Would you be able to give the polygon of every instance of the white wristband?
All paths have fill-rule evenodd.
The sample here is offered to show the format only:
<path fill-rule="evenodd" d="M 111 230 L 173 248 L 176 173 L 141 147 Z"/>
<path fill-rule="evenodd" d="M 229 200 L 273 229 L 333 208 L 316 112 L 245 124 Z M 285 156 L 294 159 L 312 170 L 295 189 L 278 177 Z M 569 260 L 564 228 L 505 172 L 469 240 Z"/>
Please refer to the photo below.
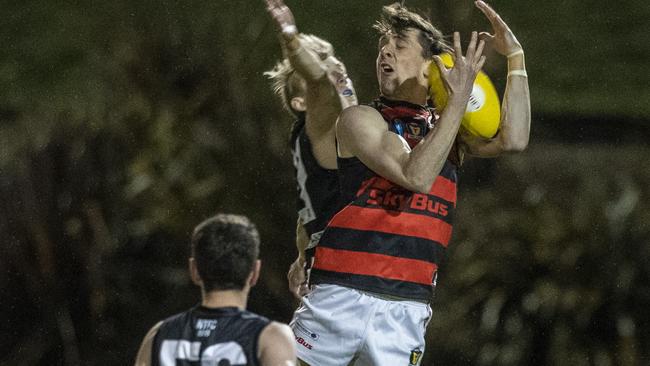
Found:
<path fill-rule="evenodd" d="M 526 77 L 528 76 L 526 70 L 511 70 L 513 71 L 509 71 L 507 75 L 508 77 L 513 76 L 519 76 Z"/>
<path fill-rule="evenodd" d="M 520 49 L 511 53 L 506 56 L 508 59 L 521 54 L 525 54 L 524 53 L 523 49 Z"/>
<path fill-rule="evenodd" d="M 290 24 L 288 25 L 283 25 L 281 29 L 281 32 L 285 35 L 294 35 L 297 33 L 297 29 L 296 25 Z"/>

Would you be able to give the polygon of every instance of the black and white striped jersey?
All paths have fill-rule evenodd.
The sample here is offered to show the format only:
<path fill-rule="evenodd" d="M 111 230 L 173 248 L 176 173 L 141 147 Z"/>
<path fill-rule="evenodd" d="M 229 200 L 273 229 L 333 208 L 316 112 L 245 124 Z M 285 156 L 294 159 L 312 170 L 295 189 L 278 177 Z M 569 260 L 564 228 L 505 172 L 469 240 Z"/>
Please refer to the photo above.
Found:
<path fill-rule="evenodd" d="M 296 180 L 298 197 L 297 203 L 299 216 L 310 238 L 313 234 L 321 232 L 338 209 L 340 204 L 339 200 L 340 194 L 338 172 L 334 169 L 326 169 L 320 166 L 312 151 L 312 145 L 306 133 L 304 114 L 295 122 L 290 141 Z"/>
<path fill-rule="evenodd" d="M 216 308 L 208 308 L 201 306 L 197 306 L 189 310 L 166 319 L 157 331 L 152 347 L 152 366 L 255 366 L 260 364 L 257 355 L 258 347 L 258 339 L 261 332 L 270 322 L 267 318 L 262 317 L 251 312 L 232 307 Z"/>

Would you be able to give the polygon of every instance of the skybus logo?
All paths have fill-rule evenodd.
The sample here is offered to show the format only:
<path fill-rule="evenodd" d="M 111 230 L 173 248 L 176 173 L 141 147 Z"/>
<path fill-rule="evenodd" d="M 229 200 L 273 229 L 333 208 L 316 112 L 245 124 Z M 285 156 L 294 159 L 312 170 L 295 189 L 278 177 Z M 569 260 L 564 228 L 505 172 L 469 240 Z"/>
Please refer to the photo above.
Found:
<path fill-rule="evenodd" d="M 304 338 L 297 336 L 295 336 L 297 343 L 310 350 L 312 349 L 312 345 L 305 340 Z"/>
<path fill-rule="evenodd" d="M 442 203 L 431 199 L 426 195 L 418 193 L 408 194 L 390 192 L 372 188 L 369 192 L 369 199 L 365 202 L 370 205 L 376 205 L 388 208 L 395 209 L 402 211 L 408 208 L 420 211 L 427 211 L 444 217 L 448 215 L 448 205 Z"/>

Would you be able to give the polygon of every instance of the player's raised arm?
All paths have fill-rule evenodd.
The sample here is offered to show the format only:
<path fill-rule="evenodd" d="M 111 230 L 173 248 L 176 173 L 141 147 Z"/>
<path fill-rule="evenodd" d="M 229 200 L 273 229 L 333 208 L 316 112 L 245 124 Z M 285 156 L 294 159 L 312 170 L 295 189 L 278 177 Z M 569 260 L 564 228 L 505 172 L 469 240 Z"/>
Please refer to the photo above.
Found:
<path fill-rule="evenodd" d="M 287 325 L 276 322 L 272 322 L 260 333 L 259 340 L 259 359 L 262 366 L 296 366 L 296 358 L 295 343 L 292 330 Z"/>
<path fill-rule="evenodd" d="M 281 43 L 285 55 L 299 74 L 307 81 L 317 81 L 326 78 L 326 68 L 321 59 L 320 54 L 324 55 L 332 53 L 332 47 L 329 43 L 321 42 L 318 44 L 319 48 L 314 51 L 310 50 L 302 44 L 303 42 L 298 32 L 294 17 L 288 6 L 281 0 L 265 0 L 268 11 L 280 31 Z"/>
<path fill-rule="evenodd" d="M 462 53 L 459 33 L 454 33 L 454 47 L 455 65 L 450 69 L 446 68 L 439 57 L 434 58 L 440 70 L 441 77 L 449 93 L 449 102 L 436 125 L 412 151 L 399 135 L 390 131 L 379 112 L 370 107 L 360 106 L 349 108 L 342 113 L 337 125 L 337 138 L 340 143 L 342 156 L 355 156 L 372 170 L 383 177 L 407 189 L 428 194 L 433 183 L 440 172 L 455 140 L 473 85 L 476 76 L 486 60 L 482 53 L 484 43 L 477 40 L 477 33 L 473 32 L 465 57 Z M 390 40 L 381 48 L 378 62 L 381 67 L 383 57 L 397 51 Z"/>
<path fill-rule="evenodd" d="M 304 79 L 307 84 L 306 102 L 307 127 L 311 135 L 323 135 L 333 131 L 334 122 L 341 110 L 357 103 L 356 94 L 342 62 L 335 58 L 332 44 L 322 39 L 314 36 L 299 33 L 294 17 L 288 6 L 281 0 L 265 0 L 268 11 L 280 32 L 280 39 L 284 55 L 298 74 Z"/>
<path fill-rule="evenodd" d="M 481 157 L 491 157 L 496 156 L 503 152 L 515 152 L 524 150 L 528 146 L 531 119 L 529 87 L 525 65 L 523 48 L 512 31 L 499 15 L 486 2 L 478 0 L 474 3 L 486 16 L 492 27 L 494 33 L 481 32 L 479 36 L 498 53 L 507 57 L 508 65 L 507 82 L 503 99 L 499 134 L 496 137 L 488 141 L 465 135 L 463 137 L 470 154 Z"/>

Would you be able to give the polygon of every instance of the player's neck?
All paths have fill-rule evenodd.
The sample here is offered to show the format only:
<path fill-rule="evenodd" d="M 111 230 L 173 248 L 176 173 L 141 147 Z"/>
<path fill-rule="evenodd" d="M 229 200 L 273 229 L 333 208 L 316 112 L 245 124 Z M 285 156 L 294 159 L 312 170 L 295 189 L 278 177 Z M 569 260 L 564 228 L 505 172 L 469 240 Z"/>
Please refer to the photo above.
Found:
<path fill-rule="evenodd" d="M 391 95 L 382 95 L 384 98 L 395 101 L 403 101 L 408 102 L 414 104 L 422 105 L 426 105 L 428 96 L 426 88 L 419 87 L 404 87 L 397 90 Z"/>
<path fill-rule="evenodd" d="M 236 307 L 242 310 L 246 308 L 248 297 L 248 291 L 240 290 L 215 290 L 217 291 L 203 292 L 202 297 L 202 306 L 210 308 L 229 307 Z"/>

